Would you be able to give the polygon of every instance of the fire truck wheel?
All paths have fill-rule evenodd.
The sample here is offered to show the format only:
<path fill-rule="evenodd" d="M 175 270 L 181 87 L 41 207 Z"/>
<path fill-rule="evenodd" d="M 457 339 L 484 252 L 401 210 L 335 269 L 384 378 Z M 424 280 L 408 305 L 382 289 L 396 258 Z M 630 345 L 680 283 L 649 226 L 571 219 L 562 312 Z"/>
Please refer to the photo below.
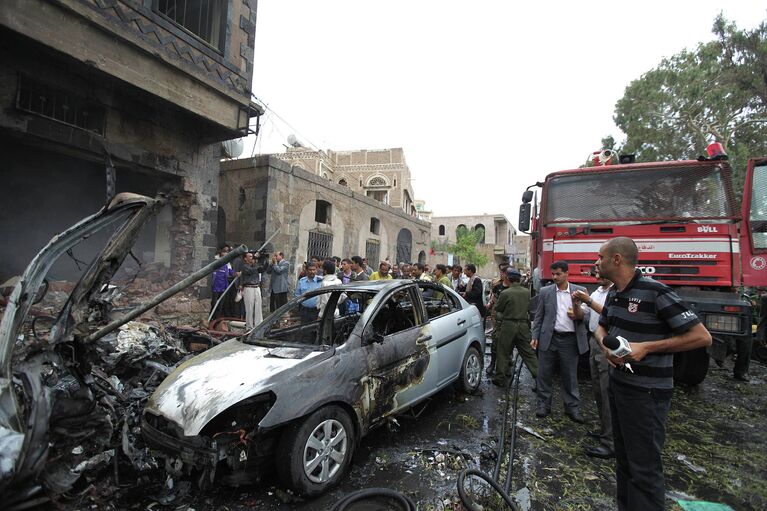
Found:
<path fill-rule="evenodd" d="M 709 365 L 709 356 L 706 348 L 699 348 L 691 351 L 678 353 L 674 354 L 674 382 L 690 385 L 696 385 L 702 382 L 706 377 Z"/>

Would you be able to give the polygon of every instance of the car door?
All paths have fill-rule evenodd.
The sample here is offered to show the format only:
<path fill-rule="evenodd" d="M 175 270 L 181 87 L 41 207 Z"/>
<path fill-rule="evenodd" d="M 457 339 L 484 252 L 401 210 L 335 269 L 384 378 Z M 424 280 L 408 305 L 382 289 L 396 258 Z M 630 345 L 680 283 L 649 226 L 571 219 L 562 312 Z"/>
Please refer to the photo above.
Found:
<path fill-rule="evenodd" d="M 415 286 L 408 286 L 394 291 L 380 303 L 378 308 L 367 323 L 363 332 L 363 346 L 368 362 L 368 374 L 365 388 L 368 413 L 371 426 L 392 413 L 412 405 L 425 396 L 430 388 L 436 383 L 437 371 L 431 361 L 429 343 L 432 337 L 429 331 L 429 326 L 424 324 L 422 311 Z"/>
<path fill-rule="evenodd" d="M 432 337 L 433 348 L 438 365 L 437 387 L 441 387 L 457 378 L 466 348 L 469 323 L 467 313 L 463 311 L 460 302 L 453 294 L 437 285 L 429 282 L 419 282 L 418 284 L 424 304 L 424 308 Z"/>

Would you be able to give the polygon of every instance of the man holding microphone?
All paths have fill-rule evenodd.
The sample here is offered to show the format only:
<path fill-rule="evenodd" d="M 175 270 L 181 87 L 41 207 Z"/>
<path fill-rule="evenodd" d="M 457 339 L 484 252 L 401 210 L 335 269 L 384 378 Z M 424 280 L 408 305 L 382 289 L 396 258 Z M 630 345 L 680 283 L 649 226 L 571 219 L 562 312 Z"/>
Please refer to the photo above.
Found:
<path fill-rule="evenodd" d="M 644 511 L 663 510 L 665 501 L 664 480 L 661 454 L 665 441 L 665 425 L 673 392 L 673 354 L 711 345 L 711 336 L 695 314 L 684 304 L 676 293 L 666 285 L 644 276 L 637 267 L 638 250 L 634 241 L 626 237 L 617 237 L 602 245 L 596 265 L 598 273 L 615 284 L 607 296 L 595 335 L 610 365 L 609 399 L 612 418 L 616 464 L 617 504 L 620 511 Z M 624 353 L 621 358 L 614 353 Z"/>

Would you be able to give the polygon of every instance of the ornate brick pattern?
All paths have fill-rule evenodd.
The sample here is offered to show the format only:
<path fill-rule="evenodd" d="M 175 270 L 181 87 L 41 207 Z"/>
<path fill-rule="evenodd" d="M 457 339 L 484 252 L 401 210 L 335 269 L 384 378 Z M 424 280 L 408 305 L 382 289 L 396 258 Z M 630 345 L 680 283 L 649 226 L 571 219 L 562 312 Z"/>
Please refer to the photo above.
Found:
<path fill-rule="evenodd" d="M 195 67 L 200 74 L 236 93 L 250 98 L 250 89 L 247 81 L 241 74 L 241 69 L 233 63 L 225 60 L 223 56 L 210 49 L 202 49 L 204 42 L 197 43 L 202 48 L 197 48 L 194 44 L 187 43 L 184 39 L 194 37 L 184 33 L 183 29 L 176 27 L 169 20 L 159 23 L 152 19 L 159 16 L 143 7 L 127 0 L 76 0 L 100 14 L 113 25 L 133 34 L 172 58 L 180 60 Z M 247 33 L 250 52 L 244 48 L 238 48 L 237 54 L 242 56 L 250 69 L 246 69 L 247 74 L 252 72 L 252 51 L 255 34 L 255 24 L 243 16 L 240 20 L 239 28 Z M 255 13 L 251 13 L 251 18 L 255 18 Z"/>

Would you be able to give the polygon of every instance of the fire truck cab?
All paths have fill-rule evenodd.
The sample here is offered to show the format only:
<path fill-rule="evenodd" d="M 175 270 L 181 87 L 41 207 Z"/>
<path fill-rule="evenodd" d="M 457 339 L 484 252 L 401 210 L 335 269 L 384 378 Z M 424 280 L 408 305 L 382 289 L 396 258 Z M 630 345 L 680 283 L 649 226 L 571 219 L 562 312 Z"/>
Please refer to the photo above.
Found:
<path fill-rule="evenodd" d="M 767 287 L 767 159 L 749 160 L 741 207 L 737 206 L 732 187 L 731 170 L 726 160 L 684 161 L 609 164 L 613 155 L 602 151 L 595 160 L 596 166 L 555 172 L 547 176 L 544 182 L 531 185 L 523 195 L 518 229 L 531 235 L 531 266 L 546 285 L 551 263 L 558 260 L 568 261 L 570 281 L 594 289 L 597 285 L 592 273 L 600 246 L 612 237 L 625 236 L 632 238 L 639 248 L 639 268 L 645 275 L 671 286 L 700 317 L 715 341 L 711 348 L 675 354 L 675 380 L 683 383 L 698 384 L 706 377 L 710 357 L 721 363 L 730 349 L 740 348 L 739 356 L 750 356 L 752 329 L 752 306 L 742 296 L 743 287 Z"/>

